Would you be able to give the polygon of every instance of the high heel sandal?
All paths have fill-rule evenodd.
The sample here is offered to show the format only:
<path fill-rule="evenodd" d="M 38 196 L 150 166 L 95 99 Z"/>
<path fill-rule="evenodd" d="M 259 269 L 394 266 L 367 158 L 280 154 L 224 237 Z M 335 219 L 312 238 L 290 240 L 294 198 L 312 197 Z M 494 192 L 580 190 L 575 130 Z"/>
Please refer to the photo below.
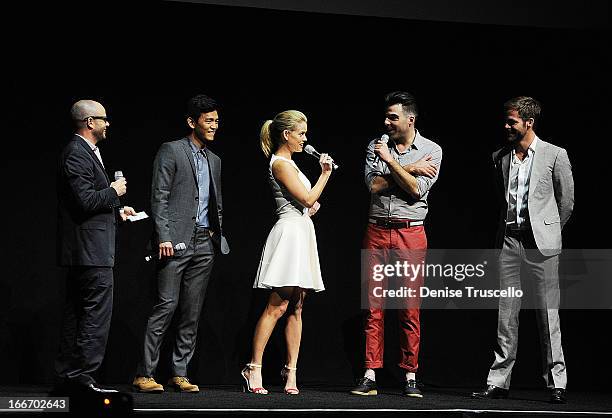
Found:
<path fill-rule="evenodd" d="M 243 392 L 248 392 L 260 395 L 265 395 L 269 393 L 264 387 L 251 388 L 249 380 L 250 372 L 252 370 L 255 368 L 261 368 L 262 365 L 250 363 L 247 363 L 245 367 L 241 372 L 241 374 L 245 381 L 242 386 Z M 248 370 L 249 372 L 249 376 L 245 375 Z"/>
<path fill-rule="evenodd" d="M 281 371 L 281 376 L 285 382 L 286 383 L 288 376 L 289 371 L 295 371 L 298 369 L 295 367 L 290 367 L 286 365 L 285 365 Z M 296 388 L 284 388 L 284 393 L 288 395 L 295 395 L 299 394 L 300 391 Z"/>

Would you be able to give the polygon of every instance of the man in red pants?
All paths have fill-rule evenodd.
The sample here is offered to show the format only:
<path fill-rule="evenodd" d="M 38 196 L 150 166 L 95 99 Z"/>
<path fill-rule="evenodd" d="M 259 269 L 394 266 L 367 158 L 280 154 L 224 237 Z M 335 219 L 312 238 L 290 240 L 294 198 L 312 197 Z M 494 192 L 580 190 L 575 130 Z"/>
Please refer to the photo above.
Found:
<path fill-rule="evenodd" d="M 415 126 L 418 110 L 414 97 L 408 92 L 391 92 L 385 98 L 385 125 L 389 143 L 377 139 L 370 142 L 367 151 L 365 171 L 366 184 L 371 193 L 369 221 L 364 239 L 363 247 L 367 252 L 367 264 L 370 269 L 375 265 L 389 265 L 401 260 L 416 263 L 423 261 L 427 245 L 424 222 L 428 209 L 427 199 L 430 189 L 437 179 L 442 158 L 442 150 L 440 146 L 420 135 Z M 377 395 L 375 369 L 383 368 L 384 338 L 384 297 L 373 301 L 369 291 L 370 296 L 365 325 L 366 346 L 365 351 L 365 374 L 351 393 L 361 395 Z M 397 310 L 400 328 L 401 359 L 399 365 L 407 373 L 403 394 L 410 397 L 423 397 L 416 384 L 420 336 L 419 303 L 418 297 L 412 299 L 409 304 Z M 409 281 L 416 294 L 422 279 L 421 275 Z"/>

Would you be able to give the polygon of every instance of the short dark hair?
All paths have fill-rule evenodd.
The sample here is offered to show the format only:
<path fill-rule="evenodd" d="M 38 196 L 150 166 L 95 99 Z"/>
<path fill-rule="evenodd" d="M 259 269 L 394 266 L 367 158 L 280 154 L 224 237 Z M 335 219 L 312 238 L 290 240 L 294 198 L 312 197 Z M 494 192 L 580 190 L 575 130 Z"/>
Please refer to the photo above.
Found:
<path fill-rule="evenodd" d="M 535 99 L 531 97 L 525 96 L 519 96 L 509 100 L 504 103 L 504 111 L 507 112 L 513 110 L 517 111 L 520 118 L 524 120 L 533 118 L 536 123 L 540 117 L 541 111 L 541 106 L 539 102 Z"/>
<path fill-rule="evenodd" d="M 385 109 L 396 104 L 402 104 L 402 110 L 407 114 L 413 114 L 415 117 L 418 116 L 418 109 L 415 98 L 412 94 L 402 91 L 393 91 L 395 92 L 388 93 L 385 97 Z"/>
<path fill-rule="evenodd" d="M 193 97 L 188 101 L 187 108 L 187 117 L 192 118 L 194 122 L 197 122 L 199 118 L 202 113 L 206 113 L 218 110 L 218 105 L 216 101 L 208 96 L 200 94 Z"/>

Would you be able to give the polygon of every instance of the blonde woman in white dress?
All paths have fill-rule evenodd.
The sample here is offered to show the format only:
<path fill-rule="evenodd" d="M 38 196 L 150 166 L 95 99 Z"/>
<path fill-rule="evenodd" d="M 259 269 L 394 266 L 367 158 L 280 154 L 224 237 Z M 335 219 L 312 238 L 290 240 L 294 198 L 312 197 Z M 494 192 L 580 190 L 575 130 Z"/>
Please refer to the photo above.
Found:
<path fill-rule="evenodd" d="M 284 393 L 297 396 L 296 370 L 302 331 L 301 314 L 307 290 L 322 291 L 324 287 L 320 270 L 314 226 L 310 218 L 320 207 L 318 200 L 332 173 L 332 159 L 326 154 L 322 154 L 319 161 L 321 174 L 313 187 L 291 158 L 294 153 L 303 151 L 307 138 L 307 118 L 301 111 L 289 110 L 280 113 L 263 124 L 260 136 L 262 150 L 270 159 L 269 180 L 276 204 L 278 219 L 267 238 L 253 288 L 263 288 L 271 290 L 267 305 L 256 326 L 253 341 L 253 348 L 251 360 L 242 371 L 245 390 L 257 394 L 268 394 L 267 390 L 263 387 L 261 369 L 264 349 L 278 320 L 287 313 L 285 332 L 287 351 L 286 363 L 281 372 L 285 384 Z"/>

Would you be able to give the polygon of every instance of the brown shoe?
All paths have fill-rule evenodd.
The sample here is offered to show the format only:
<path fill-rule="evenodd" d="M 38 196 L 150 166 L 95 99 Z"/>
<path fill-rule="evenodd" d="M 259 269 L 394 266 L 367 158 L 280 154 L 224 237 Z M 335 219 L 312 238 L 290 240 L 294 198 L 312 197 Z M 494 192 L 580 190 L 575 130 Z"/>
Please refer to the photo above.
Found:
<path fill-rule="evenodd" d="M 134 388 L 143 393 L 161 393 L 165 390 L 162 385 L 157 383 L 152 377 L 148 377 L 136 376 L 132 384 Z"/>
<path fill-rule="evenodd" d="M 175 376 L 169 380 L 168 385 L 175 388 L 175 390 L 182 392 L 190 393 L 194 393 L 199 392 L 199 388 L 197 385 L 191 384 L 187 378 L 183 376 Z"/>

